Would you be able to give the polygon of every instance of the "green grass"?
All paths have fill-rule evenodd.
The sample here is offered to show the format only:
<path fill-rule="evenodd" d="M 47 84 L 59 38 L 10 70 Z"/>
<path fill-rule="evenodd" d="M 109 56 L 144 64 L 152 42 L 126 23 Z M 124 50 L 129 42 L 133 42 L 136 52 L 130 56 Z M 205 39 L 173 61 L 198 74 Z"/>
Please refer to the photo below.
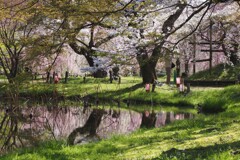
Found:
<path fill-rule="evenodd" d="M 19 91 L 20 97 L 28 97 L 33 99 L 37 98 L 42 97 L 56 96 L 56 91 L 58 96 L 63 96 L 67 99 L 77 97 L 82 97 L 90 95 L 96 98 L 107 99 L 123 100 L 132 99 L 138 99 L 142 100 L 143 97 L 146 97 L 147 100 L 151 100 L 151 96 L 154 96 L 154 94 L 147 94 L 144 89 L 144 86 L 140 84 L 142 80 L 138 77 L 122 77 L 122 84 L 118 84 L 115 80 L 111 85 L 108 79 L 96 79 L 88 77 L 86 83 L 83 83 L 83 78 L 77 78 L 69 79 L 68 84 L 60 83 L 56 85 L 54 84 L 47 84 L 43 82 L 31 81 L 26 82 L 28 83 L 23 83 L 20 87 Z M 0 83 L 1 90 L 0 95 L 4 93 L 8 88 L 7 84 Z M 17 85 L 14 89 L 18 88 Z"/>
<path fill-rule="evenodd" d="M 240 159 L 240 97 L 240 85 L 231 86 L 224 88 L 203 88 L 197 87 L 193 88 L 189 94 L 185 95 L 179 93 L 175 87 L 166 85 L 161 87 L 157 87 L 155 93 L 146 93 L 143 86 L 139 85 L 141 78 L 123 78 L 120 86 L 115 82 L 110 85 L 106 79 L 88 79 L 88 83 L 84 84 L 81 79 L 71 79 L 67 85 L 62 83 L 55 85 L 51 85 L 43 83 L 28 83 L 21 87 L 20 94 L 33 95 L 38 95 L 51 94 L 55 89 L 59 92 L 58 94 L 66 97 L 90 95 L 104 99 L 114 99 L 138 101 L 146 104 L 145 107 L 149 107 L 150 102 L 168 105 L 178 105 L 178 108 L 184 108 L 189 105 L 190 109 L 197 104 L 200 104 L 208 110 L 220 111 L 218 114 L 196 115 L 194 119 L 178 121 L 161 128 L 149 129 L 141 129 L 130 135 L 114 136 L 108 139 L 102 140 L 98 143 L 94 143 L 78 146 L 67 146 L 65 141 L 60 141 L 44 142 L 35 147 L 23 148 L 9 153 L 0 157 L 0 159 L 6 160 L 34 159 L 42 160 L 57 159 L 67 160 L 76 159 L 165 159 L 218 159 L 222 160 L 231 159 Z M 157 107 L 164 107 L 164 105 L 151 106 L 155 109 Z M 138 105 L 134 107 L 130 105 L 131 109 L 138 109 Z M 121 106 L 126 107 L 124 103 Z"/>
<path fill-rule="evenodd" d="M 103 140 L 97 143 L 92 143 L 79 146 L 67 146 L 64 141 L 55 142 L 55 141 L 43 143 L 36 147 L 21 149 L 10 153 L 4 156 L 0 157 L 0 159 L 6 160 L 10 159 L 14 160 L 25 159 L 37 159 L 41 160 L 50 159 L 59 159 L 63 160 L 76 159 L 98 159 L 102 160 L 111 159 L 164 159 L 182 159 L 186 160 L 199 159 L 199 160 L 206 159 L 226 160 L 231 159 L 239 159 L 240 157 L 239 151 L 240 147 L 240 124 L 239 126 L 240 118 L 240 108 L 235 106 L 217 115 L 210 115 L 206 116 L 202 115 L 198 115 L 193 119 L 180 121 L 176 121 L 173 123 L 161 128 L 149 129 L 141 129 L 130 135 L 118 136 L 114 136 L 109 139 Z"/>
<path fill-rule="evenodd" d="M 240 72 L 240 66 L 233 66 L 225 64 L 220 64 L 218 65 L 213 67 L 211 73 L 207 70 L 201 71 L 189 77 L 189 80 L 233 80 L 233 81 L 237 80 L 237 77 Z"/>
<path fill-rule="evenodd" d="M 51 101 L 55 100 L 60 101 L 64 99 L 64 103 L 68 101 L 71 103 L 72 100 L 78 102 L 82 98 L 86 96 L 90 96 L 94 100 L 98 99 L 102 102 L 109 102 L 113 100 L 121 101 L 121 106 L 122 107 L 126 107 L 126 103 L 122 103 L 123 102 L 130 101 L 130 107 L 132 103 L 133 104 L 149 105 L 168 106 L 188 107 L 193 108 L 198 104 L 202 104 L 208 108 L 214 108 L 219 107 L 220 112 L 225 106 L 223 105 L 227 99 L 221 99 L 221 105 L 213 104 L 217 102 L 214 99 L 222 94 L 222 88 L 206 88 L 192 87 L 190 93 L 186 95 L 184 94 L 180 94 L 176 87 L 174 86 L 165 85 L 160 87 L 156 86 L 155 92 L 146 92 L 143 85 L 141 83 L 141 78 L 137 77 L 122 77 L 122 83 L 118 84 L 115 80 L 111 85 L 107 79 L 101 79 L 87 78 L 87 82 L 83 83 L 83 78 L 77 78 L 69 79 L 69 82 L 66 84 L 62 83 L 56 84 L 47 84 L 43 82 L 34 81 L 30 81 L 20 86 L 19 89 L 19 94 L 23 104 L 31 100 L 35 102 L 41 102 L 44 100 L 45 103 L 54 103 Z M 8 84 L 2 84 L 0 94 L 0 96 L 4 94 L 8 89 Z M 233 95 L 229 90 L 224 90 L 224 92 L 229 92 L 225 95 L 238 97 L 238 95 Z M 209 95 L 211 95 L 211 99 L 209 99 Z M 19 87 L 16 86 L 14 90 Z"/>

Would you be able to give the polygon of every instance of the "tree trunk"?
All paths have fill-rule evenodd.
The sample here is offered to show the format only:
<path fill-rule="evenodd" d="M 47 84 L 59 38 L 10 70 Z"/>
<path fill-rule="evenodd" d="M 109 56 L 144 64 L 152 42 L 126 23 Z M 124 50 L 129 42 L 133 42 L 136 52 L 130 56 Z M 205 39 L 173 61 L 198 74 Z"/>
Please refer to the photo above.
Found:
<path fill-rule="evenodd" d="M 81 47 L 79 47 L 75 42 L 73 43 L 69 43 L 69 45 L 75 52 L 76 53 L 80 55 L 83 55 L 86 59 L 88 63 L 89 67 L 98 67 L 96 66 L 95 66 L 93 58 L 94 52 L 94 51 L 89 48 L 90 49 L 88 49 Z M 107 72 L 102 69 L 100 69 L 98 70 L 91 75 L 95 78 L 102 78 L 107 76 Z"/>
<path fill-rule="evenodd" d="M 166 82 L 168 84 L 170 84 L 171 78 L 171 68 L 170 67 L 166 67 L 166 73 L 167 77 Z"/>
<path fill-rule="evenodd" d="M 92 54 L 86 53 L 84 54 L 83 54 L 87 61 L 90 67 L 94 67 L 94 63 L 93 58 L 94 57 L 90 56 Z"/>
<path fill-rule="evenodd" d="M 234 65 L 238 65 L 240 63 L 238 53 L 239 44 L 233 44 L 233 50 L 230 51 L 230 54 L 231 52 L 229 59 L 230 57 L 230 60 Z"/>
<path fill-rule="evenodd" d="M 143 84 L 149 83 L 153 83 L 155 78 L 154 76 L 155 68 L 151 68 L 149 64 L 141 66 L 140 67 L 142 75 L 142 78 Z"/>
<path fill-rule="evenodd" d="M 153 64 L 153 62 L 149 59 L 147 54 L 140 54 L 142 55 L 138 55 L 137 58 L 140 68 L 142 77 L 142 82 L 143 84 L 150 83 L 154 83 L 154 80 L 158 77 L 156 77 L 155 64 Z"/>
<path fill-rule="evenodd" d="M 76 44 L 78 43 L 73 42 L 71 43 L 69 43 L 69 45 L 73 50 L 73 51 L 79 55 L 83 55 L 86 59 L 90 67 L 93 67 L 94 65 L 92 54 L 93 56 L 93 54 L 90 49 L 90 52 L 89 50 L 82 47 L 80 47 Z"/>
<path fill-rule="evenodd" d="M 233 46 L 233 50 L 232 50 L 229 52 L 228 53 L 226 47 L 223 43 L 222 46 L 224 53 L 226 57 L 229 57 L 229 60 L 234 64 L 232 65 L 236 65 L 240 63 L 240 62 L 239 58 L 237 54 L 238 50 L 238 46 L 240 45 L 236 44 L 232 44 Z"/>
<path fill-rule="evenodd" d="M 171 66 L 172 62 L 170 58 L 168 56 L 165 60 L 165 66 L 167 78 L 166 81 L 167 84 L 170 84 L 171 78 Z"/>

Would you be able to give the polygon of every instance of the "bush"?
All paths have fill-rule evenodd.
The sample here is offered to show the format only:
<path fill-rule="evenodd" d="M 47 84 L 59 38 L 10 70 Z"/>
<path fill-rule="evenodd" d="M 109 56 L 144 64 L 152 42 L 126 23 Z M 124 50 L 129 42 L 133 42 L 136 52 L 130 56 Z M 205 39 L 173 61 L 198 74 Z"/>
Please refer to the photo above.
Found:
<path fill-rule="evenodd" d="M 202 112 L 205 113 L 215 113 L 222 112 L 226 110 L 226 100 L 222 97 L 210 97 L 212 98 L 208 98 L 203 102 L 202 107 Z"/>

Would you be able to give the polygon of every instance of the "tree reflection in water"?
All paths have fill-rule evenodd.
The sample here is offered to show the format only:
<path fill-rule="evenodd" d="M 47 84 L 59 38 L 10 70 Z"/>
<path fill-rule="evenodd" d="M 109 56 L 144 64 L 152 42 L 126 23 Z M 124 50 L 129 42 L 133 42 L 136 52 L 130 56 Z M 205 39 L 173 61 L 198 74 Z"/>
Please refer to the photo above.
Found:
<path fill-rule="evenodd" d="M 0 136 L 1 140 L 0 143 L 2 149 L 8 149 L 13 145 L 20 146 L 33 145 L 43 140 L 52 139 L 67 139 L 70 145 L 106 138 L 110 135 L 117 134 L 127 134 L 142 127 L 147 128 L 163 126 L 175 120 L 179 120 L 187 118 L 193 118 L 193 115 L 188 113 L 160 112 L 155 112 L 145 111 L 141 113 L 131 110 L 123 110 L 119 109 L 115 110 L 111 109 L 98 109 L 74 107 L 56 107 L 49 109 L 49 107 L 30 107 L 28 108 L 23 108 L 12 111 L 11 108 L 1 110 L 0 117 Z"/>

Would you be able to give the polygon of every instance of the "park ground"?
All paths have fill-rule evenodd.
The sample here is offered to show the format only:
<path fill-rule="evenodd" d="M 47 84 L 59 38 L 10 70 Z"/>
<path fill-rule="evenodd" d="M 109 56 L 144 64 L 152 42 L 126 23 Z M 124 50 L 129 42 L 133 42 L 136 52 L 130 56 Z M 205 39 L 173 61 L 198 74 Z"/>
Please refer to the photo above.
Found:
<path fill-rule="evenodd" d="M 25 97 L 30 96 L 37 99 L 41 95 L 49 95 L 57 90 L 57 97 L 64 97 L 65 101 L 62 105 L 67 105 L 72 102 L 72 99 L 76 100 L 78 95 L 96 97 L 101 101 L 112 99 L 121 101 L 121 107 L 137 110 L 143 110 L 147 108 L 127 105 L 126 101 L 135 102 L 141 102 L 157 110 L 166 106 L 174 106 L 175 110 L 182 109 L 195 113 L 194 119 L 176 121 L 164 127 L 148 129 L 141 129 L 129 135 L 114 135 L 110 138 L 99 141 L 99 142 L 73 146 L 68 146 L 65 140 L 42 142 L 38 146 L 18 149 L 7 154 L 0 156 L 0 159 L 5 160 L 13 159 L 18 160 L 25 159 L 23 160 L 32 159 L 40 160 L 59 159 L 63 160 L 86 159 L 164 159 L 180 159 L 184 160 L 189 159 L 215 159 L 217 160 L 240 159 L 240 85 L 234 85 L 222 88 L 212 88 L 192 87 L 190 93 L 181 95 L 174 85 L 169 85 L 157 86 L 156 91 L 147 93 L 144 88 L 140 83 L 142 79 L 135 77 L 122 77 L 122 84 L 114 82 L 110 85 L 107 79 L 96 79 L 90 78 L 84 83 L 82 78 L 73 78 L 69 80 L 68 85 L 63 83 L 48 85 L 38 82 L 32 82 L 22 85 L 19 90 L 19 95 Z M 199 103 L 201 105 L 204 113 L 197 114 L 196 107 Z M 5 85 L 0 86 L 5 89 Z"/>

